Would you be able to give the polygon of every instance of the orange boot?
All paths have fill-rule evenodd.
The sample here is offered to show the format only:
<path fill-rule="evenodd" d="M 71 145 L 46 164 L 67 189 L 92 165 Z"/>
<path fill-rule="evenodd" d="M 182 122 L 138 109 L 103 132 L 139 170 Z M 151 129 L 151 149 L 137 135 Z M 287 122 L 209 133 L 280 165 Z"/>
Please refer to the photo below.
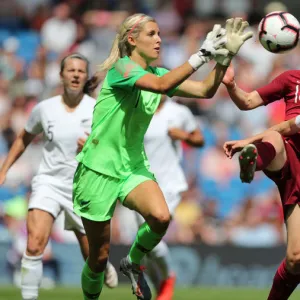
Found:
<path fill-rule="evenodd" d="M 175 274 L 173 274 L 161 282 L 160 287 L 156 300 L 172 300 L 172 299 L 174 292 L 176 280 L 176 278 Z"/>

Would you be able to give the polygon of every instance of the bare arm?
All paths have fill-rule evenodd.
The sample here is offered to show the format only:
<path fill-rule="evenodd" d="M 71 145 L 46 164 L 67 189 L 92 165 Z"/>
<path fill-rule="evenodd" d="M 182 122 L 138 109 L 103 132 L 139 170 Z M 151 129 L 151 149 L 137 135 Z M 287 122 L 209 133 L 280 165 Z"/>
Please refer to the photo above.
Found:
<path fill-rule="evenodd" d="M 261 133 L 246 139 L 235 141 L 229 141 L 225 143 L 224 142 L 223 148 L 226 155 L 230 158 L 237 152 L 241 151 L 246 145 L 261 141 L 268 132 L 272 131 L 276 131 L 281 134 L 281 135 L 286 136 L 292 135 L 300 131 L 300 119 L 299 121 L 300 116 L 296 117 L 296 118 L 279 123 L 266 130 Z M 298 117 L 298 122 L 297 120 Z"/>
<path fill-rule="evenodd" d="M 300 129 L 296 124 L 296 118 L 294 118 L 280 123 L 273 126 L 261 133 L 247 139 L 248 142 L 249 140 L 249 143 L 253 143 L 256 142 L 261 141 L 265 134 L 271 131 L 276 131 L 282 135 L 285 136 L 289 136 L 294 134 L 300 131 Z"/>
<path fill-rule="evenodd" d="M 214 96 L 219 86 L 222 81 L 230 62 L 232 57 L 237 53 L 245 41 L 252 37 L 252 32 L 248 32 L 244 34 L 244 30 L 250 25 L 246 22 L 242 22 L 242 18 L 236 18 L 234 19 L 230 19 L 226 21 L 226 31 L 227 41 L 225 47 L 229 51 L 230 55 L 226 58 L 216 55 L 215 59 L 218 63 L 212 72 L 208 76 L 205 80 L 201 82 L 197 82 L 188 80 L 184 81 L 179 87 L 179 91 L 176 91 L 175 95 L 185 97 L 210 98 Z"/>
<path fill-rule="evenodd" d="M 281 135 L 286 136 L 294 135 L 300 131 L 300 126 L 299 121 L 298 121 L 300 116 L 298 116 L 294 118 L 280 123 L 270 128 L 280 133 Z"/>
<path fill-rule="evenodd" d="M 227 84 L 227 90 L 231 98 L 237 107 L 241 110 L 251 110 L 264 104 L 264 103 L 257 91 L 253 91 L 249 93 L 246 92 L 240 88 L 234 82 L 234 85 L 228 86 Z"/>
<path fill-rule="evenodd" d="M 205 143 L 204 140 L 204 138 L 200 130 L 198 129 L 197 129 L 189 133 L 188 134 L 188 138 L 184 141 L 191 146 L 196 147 L 203 147 Z"/>
<path fill-rule="evenodd" d="M 223 79 L 223 82 L 226 87 L 230 97 L 238 108 L 241 110 L 251 110 L 255 108 L 264 104 L 264 103 L 257 91 L 253 91 L 249 93 L 245 92 L 245 91 L 238 87 L 235 81 L 235 77 L 234 69 L 232 65 L 230 65 L 227 70 L 225 75 Z"/>
<path fill-rule="evenodd" d="M 200 130 L 198 129 L 195 130 L 191 132 L 188 132 L 179 128 L 170 128 L 168 132 L 169 136 L 174 140 L 179 140 L 184 141 L 191 146 L 196 147 L 202 147 L 204 144 L 204 138 Z"/>
<path fill-rule="evenodd" d="M 210 73 L 205 80 L 201 81 L 185 80 L 179 87 L 175 94 L 177 96 L 193 98 L 212 98 L 215 94 L 222 81 L 228 67 L 217 64 L 213 70 Z"/>
<path fill-rule="evenodd" d="M 0 174 L 5 177 L 7 173 L 10 168 L 22 154 L 25 150 L 27 146 L 31 143 L 35 136 L 35 135 L 31 134 L 27 132 L 23 129 L 14 142 L 4 162 L 0 170 Z M 0 182 L 0 184 L 2 183 L 4 182 Z"/>
<path fill-rule="evenodd" d="M 195 72 L 191 65 L 187 62 L 182 65 L 172 70 L 166 74 L 160 77 L 150 73 L 145 75 L 136 81 L 135 85 L 140 89 L 158 93 L 162 94 L 166 94 L 170 90 L 181 84 L 185 80 L 192 74 Z"/>
<path fill-rule="evenodd" d="M 214 96 L 218 88 L 219 87 L 226 72 L 227 67 L 217 64 L 215 68 L 213 69 L 205 80 L 201 81 L 185 80 L 195 71 L 187 65 L 190 65 L 187 63 L 173 70 L 161 77 L 157 77 L 152 74 L 148 74 L 137 80 L 136 85 L 142 89 L 150 90 L 151 91 L 164 94 L 176 86 L 180 85 L 178 89 L 174 95 L 183 97 L 196 98 L 210 98 Z"/>
<path fill-rule="evenodd" d="M 223 47 L 227 40 L 227 36 L 225 38 L 226 30 L 222 29 L 220 25 L 215 25 L 213 29 L 207 36 L 203 44 L 199 50 L 189 58 L 189 60 L 180 66 L 174 69 L 160 77 L 152 74 L 147 74 L 137 80 L 135 84 L 140 89 L 162 94 L 165 94 L 169 91 L 178 86 L 182 83 L 192 74 L 202 66 L 218 54 L 227 56 L 229 51 Z M 221 70 L 221 67 L 217 68 Z M 222 77 L 224 76 L 225 72 L 224 72 Z M 225 69 L 227 67 L 222 67 Z"/>

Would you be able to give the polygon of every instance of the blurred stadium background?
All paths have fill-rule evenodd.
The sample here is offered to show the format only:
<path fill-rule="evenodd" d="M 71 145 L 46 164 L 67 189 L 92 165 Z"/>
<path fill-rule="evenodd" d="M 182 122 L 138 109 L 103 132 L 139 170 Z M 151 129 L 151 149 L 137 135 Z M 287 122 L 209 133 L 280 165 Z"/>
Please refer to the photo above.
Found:
<path fill-rule="evenodd" d="M 218 299 L 252 299 L 265 298 L 276 268 L 285 252 L 285 233 L 280 203 L 277 191 L 273 183 L 259 172 L 251 185 L 241 184 L 238 175 L 238 163 L 225 158 L 222 147 L 224 141 L 244 137 L 260 131 L 283 119 L 284 104 L 278 103 L 249 112 L 241 112 L 232 103 L 222 86 L 213 99 L 188 101 L 179 98 L 174 99 L 188 106 L 196 116 L 206 141 L 205 147 L 199 150 L 183 145 L 183 165 L 190 186 L 177 210 L 165 239 L 171 246 L 171 252 L 178 278 L 178 292 L 174 299 Z M 0 0 L 0 163 L 2 162 L 19 130 L 23 127 L 31 110 L 36 103 L 59 92 L 59 63 L 62 57 L 71 52 L 80 52 L 90 59 L 93 72 L 108 54 L 117 27 L 127 15 L 137 12 L 145 12 L 155 17 L 160 27 L 163 41 L 163 49 L 160 64 L 168 68 L 174 68 L 183 62 L 198 49 L 207 31 L 217 22 L 223 24 L 228 16 L 240 16 L 248 20 L 254 31 L 263 15 L 272 10 L 287 10 L 299 18 L 298 1 L 294 0 L 273 3 L 264 0 L 84 0 Z M 0 186 L 0 286 L 0 300 L 18 299 L 19 271 L 20 258 L 24 250 L 26 238 L 25 223 L 27 202 L 30 194 L 30 181 L 37 168 L 41 154 L 41 142 L 37 140 L 11 170 L 4 186 Z M 74 236 L 62 229 L 63 219 L 59 218 L 55 225 L 50 243 L 44 256 L 45 267 L 44 288 L 53 290 L 41 294 L 41 299 L 81 299 L 79 288 L 82 260 Z M 256 37 L 244 45 L 234 62 L 239 85 L 249 91 L 269 81 L 284 70 L 300 68 L 300 46 L 285 55 L 275 55 L 263 50 Z M 134 238 L 136 229 L 131 221 L 131 211 L 118 206 L 113 222 L 111 259 L 116 265 Z M 105 291 L 103 299 L 130 299 L 122 287 L 116 291 Z M 195 73 L 194 77 L 201 80 L 213 66 L 213 62 Z M 56 289 L 57 285 L 69 287 Z M 211 285 L 211 290 L 202 288 Z"/>

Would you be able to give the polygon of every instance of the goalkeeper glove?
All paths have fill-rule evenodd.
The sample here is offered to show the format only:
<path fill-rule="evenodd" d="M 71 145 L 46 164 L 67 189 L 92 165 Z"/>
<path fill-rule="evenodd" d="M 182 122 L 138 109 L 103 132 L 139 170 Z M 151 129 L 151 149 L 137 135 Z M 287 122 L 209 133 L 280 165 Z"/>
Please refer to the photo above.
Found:
<path fill-rule="evenodd" d="M 209 62 L 212 58 L 213 57 L 217 55 L 221 55 L 224 57 L 230 52 L 226 49 L 224 48 L 220 48 L 225 45 L 227 40 L 226 35 L 226 30 L 222 28 L 221 27 L 220 25 L 216 24 L 211 32 L 208 33 L 204 42 L 202 46 L 197 53 L 193 54 L 189 59 L 188 61 L 193 68 L 195 70 L 196 70 L 205 63 Z"/>
<path fill-rule="evenodd" d="M 221 55 L 216 55 L 215 60 L 222 65 L 226 66 L 230 66 L 229 65 L 233 56 L 237 54 L 240 48 L 244 43 L 245 41 L 249 39 L 253 36 L 253 32 L 249 31 L 249 32 L 244 33 L 245 29 L 250 25 L 247 21 L 242 21 L 242 19 L 240 18 L 231 18 L 226 21 L 226 30 L 227 42 L 225 46 L 225 47 L 229 52 L 229 54 L 225 56 L 221 54 Z"/>

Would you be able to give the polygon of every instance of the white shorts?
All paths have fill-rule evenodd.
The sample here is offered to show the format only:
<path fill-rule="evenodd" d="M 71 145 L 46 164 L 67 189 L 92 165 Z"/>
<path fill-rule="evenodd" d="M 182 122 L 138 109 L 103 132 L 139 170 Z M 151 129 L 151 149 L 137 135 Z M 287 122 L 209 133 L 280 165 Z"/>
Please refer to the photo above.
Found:
<path fill-rule="evenodd" d="M 171 216 L 173 216 L 177 207 L 181 200 L 181 192 L 176 192 L 166 191 L 162 190 L 164 196 L 170 212 Z M 136 213 L 136 218 L 138 225 L 139 226 L 145 222 L 144 218 L 140 215 L 141 214 Z"/>
<path fill-rule="evenodd" d="M 181 192 L 177 192 L 165 191 L 162 188 L 162 191 L 169 209 L 170 214 L 173 216 L 177 207 L 179 204 L 181 200 Z"/>
<path fill-rule="evenodd" d="M 32 193 L 29 201 L 28 210 L 33 209 L 39 209 L 45 211 L 49 213 L 56 219 L 61 212 L 64 212 L 65 218 L 65 222 L 64 226 L 65 230 L 75 230 L 85 234 L 85 231 L 80 217 L 73 212 L 73 208 L 72 195 L 71 191 L 65 191 L 61 188 L 57 188 L 53 185 L 38 182 L 34 180 L 32 183 Z"/>

